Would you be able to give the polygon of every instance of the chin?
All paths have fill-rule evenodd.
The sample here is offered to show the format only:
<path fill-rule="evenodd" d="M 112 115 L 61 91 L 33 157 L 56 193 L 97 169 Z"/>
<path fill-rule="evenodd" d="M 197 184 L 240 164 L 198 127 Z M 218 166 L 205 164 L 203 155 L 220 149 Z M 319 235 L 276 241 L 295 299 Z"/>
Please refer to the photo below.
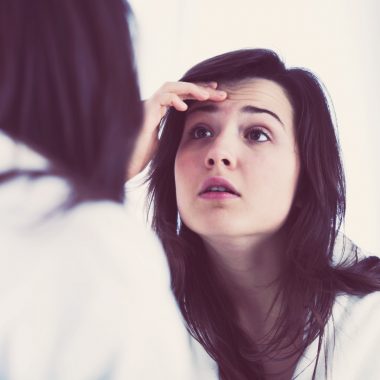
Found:
<path fill-rule="evenodd" d="M 201 219 L 203 220 L 197 219 L 196 224 L 194 218 L 191 219 L 192 223 L 186 223 L 186 219 L 184 222 L 189 229 L 203 238 L 225 238 L 229 239 L 244 238 L 269 238 L 275 236 L 281 229 L 283 223 L 272 223 L 256 225 L 254 221 L 242 223 L 234 222 L 234 218 L 221 218 L 213 217 L 211 218 Z"/>
<path fill-rule="evenodd" d="M 193 232 L 205 238 L 210 237 L 218 237 L 231 238 L 235 238 L 239 236 L 246 235 L 247 233 L 246 229 L 239 228 L 239 226 L 232 226 L 231 223 L 218 221 L 214 221 L 210 223 L 200 223 L 195 226 L 186 224 Z M 254 232 L 249 232 L 252 233 L 254 234 Z"/>

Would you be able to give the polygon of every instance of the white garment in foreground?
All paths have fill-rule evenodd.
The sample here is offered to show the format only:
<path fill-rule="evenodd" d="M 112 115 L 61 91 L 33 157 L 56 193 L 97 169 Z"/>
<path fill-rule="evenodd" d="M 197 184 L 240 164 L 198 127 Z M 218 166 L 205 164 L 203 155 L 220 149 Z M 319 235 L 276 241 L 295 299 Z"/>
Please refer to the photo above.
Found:
<path fill-rule="evenodd" d="M 123 206 L 112 202 L 89 202 L 63 213 L 47 214 L 65 199 L 69 190 L 65 181 L 51 177 L 32 180 L 22 177 L 0 185 L 0 379 L 5 380 L 207 380 L 217 378 L 206 368 L 202 372 L 191 349 L 192 341 L 185 329 L 178 309 L 170 290 L 168 269 L 165 257 L 156 238 L 127 214 Z M 37 169 L 47 164 L 41 157 L 25 150 L 0 134 L 0 172 L 13 166 Z"/>

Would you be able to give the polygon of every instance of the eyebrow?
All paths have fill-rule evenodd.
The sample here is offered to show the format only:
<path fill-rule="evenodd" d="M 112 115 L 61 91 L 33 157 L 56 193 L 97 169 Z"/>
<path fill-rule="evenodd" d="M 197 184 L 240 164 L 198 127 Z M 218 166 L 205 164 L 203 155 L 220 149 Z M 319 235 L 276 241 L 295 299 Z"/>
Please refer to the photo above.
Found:
<path fill-rule="evenodd" d="M 284 124 L 277 114 L 267 109 L 261 108 L 254 106 L 248 105 L 243 107 L 242 107 L 240 111 L 244 113 L 248 113 L 252 114 L 257 113 L 265 113 L 270 115 L 280 122 L 280 124 L 284 125 Z M 191 108 L 187 111 L 187 115 L 194 114 L 192 113 L 199 112 L 217 112 L 219 109 L 217 105 L 211 104 L 204 104 L 200 105 L 197 105 Z"/>

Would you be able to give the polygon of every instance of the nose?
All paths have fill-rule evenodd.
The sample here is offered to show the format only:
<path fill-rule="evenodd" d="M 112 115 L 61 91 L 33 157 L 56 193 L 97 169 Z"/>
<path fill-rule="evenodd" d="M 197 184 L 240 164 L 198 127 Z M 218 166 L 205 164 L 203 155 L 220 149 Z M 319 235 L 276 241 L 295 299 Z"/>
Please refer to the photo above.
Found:
<path fill-rule="evenodd" d="M 211 169 L 218 166 L 230 169 L 234 169 L 236 166 L 236 162 L 237 160 L 235 154 L 233 153 L 233 149 L 232 144 L 227 141 L 215 141 L 213 145 L 209 149 L 205 157 L 205 166 L 209 169 Z"/>

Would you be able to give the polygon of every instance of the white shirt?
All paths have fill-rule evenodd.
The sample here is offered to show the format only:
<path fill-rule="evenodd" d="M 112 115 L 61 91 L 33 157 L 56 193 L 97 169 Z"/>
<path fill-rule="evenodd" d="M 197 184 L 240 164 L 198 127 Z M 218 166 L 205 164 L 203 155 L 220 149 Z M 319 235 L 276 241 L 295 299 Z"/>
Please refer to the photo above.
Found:
<path fill-rule="evenodd" d="M 316 374 L 316 380 L 380 380 L 380 291 L 362 297 L 346 295 L 337 296 L 333 309 L 332 316 L 328 322 Z M 308 348 L 299 362 L 296 369 L 294 378 L 298 380 L 310 380 L 314 369 L 316 353 L 317 353 L 318 342 L 314 341 Z M 326 347 L 327 349 L 327 378 L 325 372 L 325 361 Z"/>
<path fill-rule="evenodd" d="M 68 184 L 60 178 L 44 177 L 32 180 L 22 176 L 0 185 L 0 379 L 12 380 L 181 380 L 216 379 L 216 375 L 198 363 L 192 348 L 195 343 L 185 330 L 183 321 L 170 289 L 168 266 L 160 245 L 154 236 L 130 216 L 122 205 L 110 201 L 88 202 L 65 212 L 53 212 L 66 198 L 70 190 Z M 47 162 L 40 156 L 0 134 L 0 173 L 10 167 L 37 169 L 46 167 Z"/>

